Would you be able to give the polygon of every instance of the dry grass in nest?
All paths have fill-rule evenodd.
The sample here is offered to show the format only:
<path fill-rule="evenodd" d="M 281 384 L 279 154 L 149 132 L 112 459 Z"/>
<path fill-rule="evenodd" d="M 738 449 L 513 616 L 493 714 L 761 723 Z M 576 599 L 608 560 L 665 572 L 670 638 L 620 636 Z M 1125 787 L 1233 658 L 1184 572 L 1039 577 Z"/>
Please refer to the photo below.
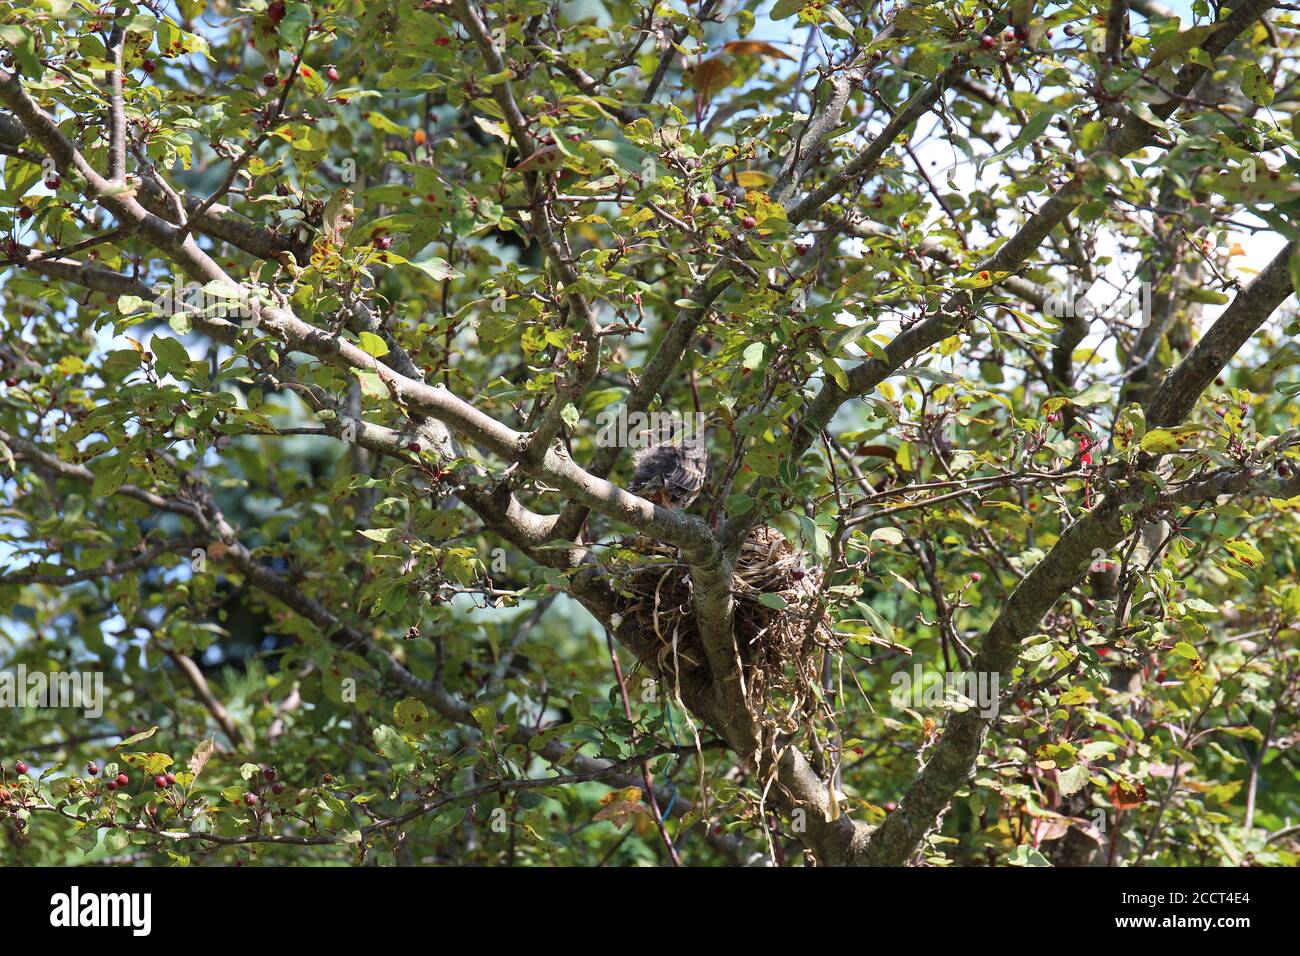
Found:
<path fill-rule="evenodd" d="M 740 552 L 733 574 L 734 623 L 737 648 L 743 662 L 750 706 L 757 713 L 782 690 L 792 711 L 801 711 L 811 703 L 816 666 L 814 650 L 833 643 L 832 631 L 825 619 L 813 628 L 822 576 L 820 569 L 805 566 L 800 555 L 777 530 L 764 526 L 753 529 Z M 672 683 L 675 675 L 705 668 L 705 658 L 695 617 L 689 569 L 672 547 L 637 537 L 624 546 L 649 560 L 616 566 L 615 578 L 620 594 L 621 635 L 630 640 L 643 666 Z"/>

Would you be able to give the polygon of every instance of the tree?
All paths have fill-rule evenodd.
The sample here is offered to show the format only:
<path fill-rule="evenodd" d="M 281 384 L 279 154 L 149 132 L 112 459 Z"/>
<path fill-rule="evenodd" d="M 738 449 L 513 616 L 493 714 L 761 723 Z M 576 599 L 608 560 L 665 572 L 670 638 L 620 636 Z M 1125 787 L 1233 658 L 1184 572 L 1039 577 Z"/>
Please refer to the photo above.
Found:
<path fill-rule="evenodd" d="M 1296 132 L 1272 104 L 1294 88 L 1292 16 L 1255 0 L 1178 16 L 1148 0 L 1092 4 L 629 2 L 177 3 L 6 2 L 0 87 L 5 289 L 0 454 L 7 462 L 0 607 L 9 669 L 104 679 L 103 707 L 0 709 L 5 855 L 20 861 L 615 862 L 876 864 L 1295 863 L 1298 529 L 1294 316 Z M 627 491 L 633 446 L 666 423 L 701 429 L 713 473 L 700 501 L 681 511 Z"/>

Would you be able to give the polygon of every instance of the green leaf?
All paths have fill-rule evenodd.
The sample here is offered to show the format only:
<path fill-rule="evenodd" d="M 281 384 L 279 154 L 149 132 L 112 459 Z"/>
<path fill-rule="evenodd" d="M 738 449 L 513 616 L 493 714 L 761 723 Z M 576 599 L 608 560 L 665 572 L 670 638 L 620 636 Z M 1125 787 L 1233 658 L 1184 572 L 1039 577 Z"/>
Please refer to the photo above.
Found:
<path fill-rule="evenodd" d="M 1114 431 L 1114 437 L 1116 448 L 1122 451 L 1136 441 L 1140 442 L 1146 432 L 1145 413 L 1141 406 L 1135 403 L 1130 403 L 1121 412 L 1117 419 Z"/>
<path fill-rule="evenodd" d="M 155 752 L 143 753 L 133 753 L 122 754 L 120 759 L 129 765 L 138 768 L 148 775 L 152 776 L 165 772 L 174 762 L 172 757 L 164 753 Z"/>
<path fill-rule="evenodd" d="M 1090 761 L 1094 760 L 1106 754 L 1114 752 L 1118 747 L 1115 743 L 1108 741 L 1093 741 L 1081 747 L 1078 753 L 1078 757 L 1083 760 Z"/>
<path fill-rule="evenodd" d="M 1194 287 L 1187 290 L 1186 294 L 1190 300 L 1198 303 L 1220 305 L 1225 304 L 1230 300 L 1227 294 L 1217 290 L 1200 287 Z"/>
<path fill-rule="evenodd" d="M 159 374 L 163 375 L 188 368 L 190 359 L 188 353 L 182 344 L 176 338 L 155 334 L 150 341 L 150 349 L 155 357 L 155 367 Z"/>
<path fill-rule="evenodd" d="M 1008 865 L 1023 867 L 1050 867 L 1051 863 L 1042 853 L 1026 844 L 1020 844 L 1007 858 Z"/>
<path fill-rule="evenodd" d="M 404 263 L 421 271 L 436 281 L 440 281 L 463 278 L 463 274 L 452 267 L 441 257 L 434 256 L 424 260 Z"/>
<path fill-rule="evenodd" d="M 901 545 L 904 541 L 905 537 L 902 531 L 893 527 L 885 527 L 874 529 L 870 535 L 870 540 L 874 542 L 881 542 L 888 545 L 895 546 Z"/>
<path fill-rule="evenodd" d="M 1081 150 L 1085 153 L 1092 153 L 1101 145 L 1107 129 L 1106 124 L 1100 120 L 1092 120 L 1082 126 L 1076 134 L 1076 139 Z"/>
<path fill-rule="evenodd" d="M 822 367 L 825 372 L 835 383 L 839 388 L 846 392 L 850 391 L 850 385 L 848 377 L 845 371 L 834 358 L 828 358 L 823 363 Z"/>
<path fill-rule="evenodd" d="M 746 494 L 728 494 L 724 501 L 724 506 L 728 516 L 734 517 L 747 512 L 755 500 Z"/>
<path fill-rule="evenodd" d="M 1058 702 L 1061 706 L 1077 706 L 1094 701 L 1093 695 L 1085 687 L 1077 686 L 1069 689 L 1059 697 Z"/>
<path fill-rule="evenodd" d="M 387 343 L 377 334 L 367 331 L 363 331 L 358 336 L 360 348 L 372 357 L 378 358 L 389 353 L 389 349 Z"/>
<path fill-rule="evenodd" d="M 1261 567 L 1264 563 L 1264 556 L 1260 550 L 1252 544 L 1242 539 L 1233 539 L 1225 542 L 1225 546 L 1237 560 L 1251 568 Z"/>
<path fill-rule="evenodd" d="M 1090 776 L 1090 770 L 1085 764 L 1079 763 L 1066 770 L 1059 772 L 1057 781 L 1059 793 L 1062 798 L 1067 797 L 1080 790 L 1087 784 Z"/>
<path fill-rule="evenodd" d="M 1243 69 L 1241 87 L 1242 92 L 1256 104 L 1262 106 L 1267 106 L 1271 104 L 1274 98 L 1274 91 L 1268 77 L 1257 63 L 1249 63 Z"/>
<path fill-rule="evenodd" d="M 1194 47 L 1202 45 L 1207 38 L 1223 26 L 1223 24 L 1210 24 L 1193 27 L 1167 37 L 1158 43 L 1147 64 L 1148 70 L 1175 56 L 1185 53 Z"/>
<path fill-rule="evenodd" d="M 406 698 L 394 705 L 393 713 L 395 723 L 399 729 L 405 732 L 421 735 L 429 728 L 429 712 L 427 706 L 416 698 Z"/>
<path fill-rule="evenodd" d="M 853 36 L 854 29 L 852 24 L 847 17 L 832 5 L 821 6 L 820 12 L 827 17 L 836 28 L 848 36 Z"/>
<path fill-rule="evenodd" d="M 141 366 L 141 355 L 134 349 L 121 349 L 109 352 L 100 365 L 101 372 L 106 378 L 114 380 L 121 380 Z"/>
<path fill-rule="evenodd" d="M 123 456 L 119 454 L 101 464 L 91 488 L 91 494 L 98 497 L 112 495 L 126 482 L 127 472 L 127 463 Z"/>
<path fill-rule="evenodd" d="M 1175 435 L 1170 431 L 1163 429 L 1152 429 L 1143 435 L 1140 442 L 1140 448 L 1144 451 L 1160 454 L 1165 454 L 1177 451 L 1180 446 Z"/>
<path fill-rule="evenodd" d="M 1082 407 L 1109 404 L 1113 397 L 1113 389 L 1110 384 L 1103 382 L 1096 382 L 1071 398 L 1074 404 Z"/>
<path fill-rule="evenodd" d="M 891 624 L 887 621 L 871 606 L 860 602 L 857 606 L 873 630 L 880 639 L 891 644 L 895 641 L 895 632 Z"/>
<path fill-rule="evenodd" d="M 123 747 L 135 744 L 151 737 L 158 731 L 159 727 L 156 725 L 146 731 L 140 732 L 126 738 L 119 742 L 115 747 L 119 749 Z"/>
<path fill-rule="evenodd" d="M 777 0 L 773 6 L 770 14 L 771 20 L 778 21 L 786 19 L 796 14 L 809 4 L 809 0 Z"/>

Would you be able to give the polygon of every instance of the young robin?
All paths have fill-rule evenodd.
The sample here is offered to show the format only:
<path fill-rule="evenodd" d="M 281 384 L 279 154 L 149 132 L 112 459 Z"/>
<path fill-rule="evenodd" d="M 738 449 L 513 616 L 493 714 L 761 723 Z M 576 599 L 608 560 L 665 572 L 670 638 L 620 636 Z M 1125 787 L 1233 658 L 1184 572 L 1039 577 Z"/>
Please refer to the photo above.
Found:
<path fill-rule="evenodd" d="M 699 429 L 683 433 L 681 428 L 661 428 L 656 432 L 651 432 L 645 446 L 634 453 L 634 474 L 628 489 L 668 510 L 678 511 L 689 507 L 699 495 L 709 477 L 709 461 L 703 430 Z"/>

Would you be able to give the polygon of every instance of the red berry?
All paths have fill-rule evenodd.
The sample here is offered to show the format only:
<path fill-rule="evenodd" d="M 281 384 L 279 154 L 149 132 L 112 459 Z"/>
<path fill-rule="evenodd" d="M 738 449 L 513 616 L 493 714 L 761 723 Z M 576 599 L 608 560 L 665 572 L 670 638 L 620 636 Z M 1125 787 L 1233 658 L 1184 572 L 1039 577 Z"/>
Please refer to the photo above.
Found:
<path fill-rule="evenodd" d="M 334 779 L 332 775 L 328 773 L 324 773 L 322 779 L 325 784 L 329 784 L 333 783 Z"/>
<path fill-rule="evenodd" d="M 18 211 L 18 217 L 22 220 L 26 220 L 32 218 L 33 212 L 28 206 L 21 206 Z"/>
<path fill-rule="evenodd" d="M 165 776 L 166 783 L 170 786 L 176 784 L 176 778 L 174 773 L 168 772 Z"/>
<path fill-rule="evenodd" d="M 267 15 L 271 21 L 278 24 L 286 15 L 286 4 L 280 0 L 274 0 L 274 2 L 270 3 L 267 9 Z"/>
<path fill-rule="evenodd" d="M 1021 42 L 1025 42 L 1029 40 L 1030 32 L 1027 26 L 1019 25 L 1014 28 L 1014 37 Z"/>
<path fill-rule="evenodd" d="M 116 781 L 119 786 L 126 786 L 129 782 L 129 776 L 125 772 L 121 772 L 116 776 Z"/>
<path fill-rule="evenodd" d="M 412 442 L 408 444 L 408 448 L 411 452 L 415 453 L 419 453 L 421 450 L 421 445 L 417 442 Z"/>
<path fill-rule="evenodd" d="M 19 384 L 19 380 L 15 378 L 9 378 L 5 380 L 5 384 L 9 387 L 15 387 Z"/>
<path fill-rule="evenodd" d="M 987 50 L 991 49 L 995 46 L 997 41 L 994 37 L 987 35 L 983 35 L 980 39 L 980 45 L 981 49 Z"/>
<path fill-rule="evenodd" d="M 278 76 L 273 72 L 267 72 L 262 78 L 261 82 L 264 87 L 271 89 L 275 87 L 278 83 Z"/>
<path fill-rule="evenodd" d="M 283 793 L 285 789 L 285 785 L 283 783 L 276 781 L 272 786 L 272 793 L 278 796 Z"/>
<path fill-rule="evenodd" d="M 972 582 L 977 583 L 981 580 L 982 575 L 978 572 L 973 572 L 970 577 Z"/>
<path fill-rule="evenodd" d="M 709 207 L 714 204 L 714 200 L 712 196 L 708 194 L 701 194 L 697 199 L 698 206 Z"/>
<path fill-rule="evenodd" d="M 267 767 L 263 769 L 264 780 L 273 781 L 276 777 L 276 770 L 272 767 Z"/>
<path fill-rule="evenodd" d="M 164 789 L 167 785 L 166 775 L 157 775 L 154 779 L 155 786 L 159 789 Z"/>
<path fill-rule="evenodd" d="M 741 220 L 742 227 L 746 229 L 753 229 L 757 224 L 757 220 L 752 216 L 746 215 Z"/>
<path fill-rule="evenodd" d="M 86 768 L 86 772 L 91 776 L 95 776 L 99 774 L 99 769 L 94 762 L 89 762 Z"/>
<path fill-rule="evenodd" d="M 339 73 L 336 67 L 330 66 L 326 71 L 326 77 L 331 82 L 337 82 L 339 79 Z"/>
<path fill-rule="evenodd" d="M 113 780 L 109 780 L 106 785 L 107 791 L 111 792 L 115 791 L 118 787 L 117 783 Z"/>
<path fill-rule="evenodd" d="M 248 791 L 243 798 L 245 804 L 250 807 L 255 806 L 258 801 L 257 795 Z"/>
<path fill-rule="evenodd" d="M 145 73 L 151 75 L 156 71 L 156 64 L 154 60 L 149 58 L 145 58 L 142 63 L 142 68 Z"/>
<path fill-rule="evenodd" d="M 52 174 L 44 180 L 44 184 L 48 189 L 53 190 L 57 189 L 61 184 L 61 177 L 57 174 Z"/>
<path fill-rule="evenodd" d="M 374 243 L 375 247 L 381 250 L 386 250 L 390 248 L 392 244 L 392 238 L 389 236 L 383 235 L 375 238 Z"/>
<path fill-rule="evenodd" d="M 1016 36 L 1015 31 L 1009 30 L 1004 33 L 1004 39 L 1007 43 L 1011 43 L 1015 41 Z"/>
<path fill-rule="evenodd" d="M 24 761 L 20 760 L 16 762 L 15 767 L 16 772 L 21 775 L 26 773 L 28 769 L 28 765 Z"/>
<path fill-rule="evenodd" d="M 722 205 L 725 209 L 730 210 L 734 208 L 735 204 L 735 199 L 730 196 L 725 196 L 722 201 Z"/>

